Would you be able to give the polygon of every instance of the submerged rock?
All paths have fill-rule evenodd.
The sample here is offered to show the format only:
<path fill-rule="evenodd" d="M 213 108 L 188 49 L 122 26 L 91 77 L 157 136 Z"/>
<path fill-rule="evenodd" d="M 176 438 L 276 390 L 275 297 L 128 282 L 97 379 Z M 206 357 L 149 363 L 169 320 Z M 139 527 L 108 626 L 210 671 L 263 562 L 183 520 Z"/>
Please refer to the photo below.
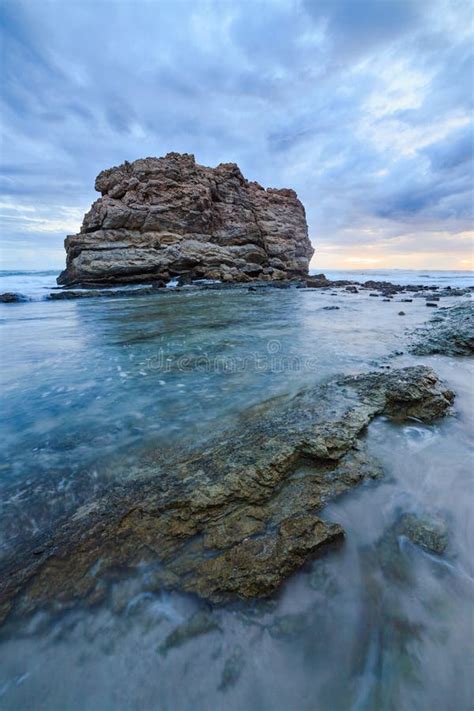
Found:
<path fill-rule="evenodd" d="M 221 627 L 215 617 L 210 613 L 203 611 L 199 611 L 188 620 L 180 625 L 168 635 L 163 643 L 159 648 L 160 654 L 166 654 L 172 649 L 183 645 L 192 639 L 214 631 L 221 631 Z"/>
<path fill-rule="evenodd" d="M 411 352 L 418 355 L 440 354 L 454 356 L 471 355 L 474 351 L 474 304 L 470 301 L 443 310 L 429 322 L 427 327 L 419 329 L 415 332 L 416 342 L 410 348 Z"/>
<path fill-rule="evenodd" d="M 196 163 L 193 155 L 170 153 L 164 157 L 142 159 L 103 171 L 97 177 L 95 187 L 102 195 L 85 215 L 80 233 L 66 238 L 67 265 L 57 282 L 66 285 L 83 284 L 96 285 L 165 280 L 178 276 L 185 280 L 200 279 L 247 282 L 254 279 L 275 280 L 307 276 L 309 261 L 313 252 L 307 229 L 304 207 L 292 189 L 265 189 L 257 183 L 246 180 L 235 163 L 226 163 L 210 169 Z"/>
<path fill-rule="evenodd" d="M 269 632 L 271 636 L 277 639 L 290 639 L 297 636 L 307 628 L 307 617 L 302 613 L 297 613 L 295 614 L 289 614 L 278 617 L 275 620 L 269 627 Z"/>
<path fill-rule="evenodd" d="M 421 518 L 410 514 L 403 514 L 397 518 L 374 544 L 366 546 L 360 550 L 360 563 L 362 596 L 359 615 L 359 626 L 355 636 L 355 645 L 353 653 L 353 668 L 362 677 L 370 677 L 363 708 L 378 709 L 386 708 L 387 688 L 390 696 L 390 709 L 406 708 L 406 697 L 399 694 L 412 685 L 420 685 L 420 655 L 418 642 L 426 632 L 424 624 L 419 622 L 420 616 L 413 616 L 413 608 L 406 604 L 408 599 L 416 599 L 418 603 L 427 604 L 426 588 L 421 596 L 417 584 L 417 566 L 409 548 L 403 544 L 402 536 L 406 535 L 408 530 L 413 530 L 412 523 Z M 349 703 L 347 707 L 356 708 L 359 697 L 354 697 L 353 704 Z"/>
<path fill-rule="evenodd" d="M 27 549 L 14 550 L 0 569 L 0 610 L 4 618 L 15 604 L 17 613 L 28 613 L 45 606 L 74 605 L 78 598 L 94 603 L 101 598 L 118 570 L 135 571 L 146 563 L 153 563 L 155 573 L 147 577 L 148 590 L 177 588 L 213 601 L 268 596 L 290 575 L 321 549 L 342 539 L 344 532 L 340 525 L 324 521 L 317 516 L 328 500 L 381 473 L 380 466 L 367 455 L 361 435 L 374 417 L 382 414 L 400 421 L 413 416 L 428 423 L 446 413 L 454 398 L 453 393 L 442 386 L 432 369 L 421 366 L 386 372 L 336 378 L 326 384 L 305 390 L 290 399 L 274 399 L 249 411 L 239 430 L 220 433 L 201 450 L 181 451 L 158 451 L 141 463 L 140 478 L 114 484 L 91 503 L 84 504 L 68 521 L 58 524 L 55 531 L 42 531 Z"/>
<path fill-rule="evenodd" d="M 406 553 L 402 544 L 403 537 L 407 538 L 414 544 L 432 553 L 442 555 L 446 550 L 448 543 L 448 529 L 445 521 L 436 515 L 426 513 L 418 514 L 409 512 L 398 515 L 392 525 L 388 527 L 373 548 L 367 547 L 363 555 L 364 561 L 375 569 L 380 568 L 386 577 L 391 579 L 402 585 L 408 584 L 412 580 L 413 569 L 409 557 Z"/>
<path fill-rule="evenodd" d="M 448 530 L 444 521 L 438 517 L 426 515 L 417 515 L 413 513 L 405 513 L 396 524 L 396 530 L 399 535 L 406 535 L 414 544 L 418 545 L 427 550 L 437 554 L 442 554 L 446 549 L 448 542 Z"/>
<path fill-rule="evenodd" d="M 220 683 L 218 687 L 220 691 L 226 691 L 236 685 L 239 680 L 245 665 L 244 650 L 239 646 L 237 646 L 232 653 L 226 660 L 224 666 Z"/>

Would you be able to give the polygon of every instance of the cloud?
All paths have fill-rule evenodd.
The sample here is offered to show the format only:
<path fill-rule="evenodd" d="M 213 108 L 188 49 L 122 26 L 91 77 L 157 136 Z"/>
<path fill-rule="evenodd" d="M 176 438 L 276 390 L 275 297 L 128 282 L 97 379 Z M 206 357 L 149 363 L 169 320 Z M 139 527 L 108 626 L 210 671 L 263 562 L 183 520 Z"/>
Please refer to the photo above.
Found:
<path fill-rule="evenodd" d="M 451 171 L 464 166 L 467 174 L 473 177 L 474 144 L 472 124 L 449 135 L 449 140 L 444 140 L 428 146 L 424 149 L 424 153 L 428 156 L 433 170 L 442 172 Z"/>
<path fill-rule="evenodd" d="M 360 2 L 352 0 L 306 0 L 304 4 L 309 15 L 324 26 L 329 40 L 337 47 L 339 56 L 350 57 L 359 56 L 395 40 L 400 37 L 415 30 L 423 18 L 423 11 L 426 7 L 426 0 L 364 0 Z"/>
<path fill-rule="evenodd" d="M 143 156 L 163 154 L 171 150 L 192 152 L 202 164 L 237 161 L 245 175 L 266 185 L 295 188 L 305 204 L 316 253 L 343 265 L 345 259 L 377 259 L 396 266 L 397 255 L 434 254 L 441 243 L 455 254 L 468 248 L 464 236 L 472 223 L 472 6 L 463 0 L 261 0 L 255 3 L 223 3 L 216 0 L 177 3 L 167 0 L 70 1 L 59 8 L 55 1 L 6 0 L 1 4 L 3 85 L 0 92 L 3 141 L 0 185 L 5 202 L 16 208 L 0 209 L 0 229 L 10 266 L 21 266 L 23 253 L 35 243 L 41 259 L 63 260 L 62 238 L 80 225 L 80 215 L 95 198 L 94 178 L 101 169 Z M 370 247 L 377 255 L 362 253 Z"/>

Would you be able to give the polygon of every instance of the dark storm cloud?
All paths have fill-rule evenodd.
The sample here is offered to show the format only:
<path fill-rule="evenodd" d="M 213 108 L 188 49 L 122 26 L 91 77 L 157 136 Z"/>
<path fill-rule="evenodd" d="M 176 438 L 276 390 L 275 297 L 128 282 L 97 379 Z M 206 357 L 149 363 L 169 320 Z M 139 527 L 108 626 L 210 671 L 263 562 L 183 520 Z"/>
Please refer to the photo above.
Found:
<path fill-rule="evenodd" d="M 2 7 L 2 62 L 1 119 L 3 127 L 0 218 L 6 264 L 21 263 L 26 249 L 35 244 L 39 266 L 46 266 L 54 252 L 58 267 L 63 259 L 61 243 L 65 233 L 79 229 L 81 214 L 94 198 L 94 177 L 102 168 L 147 155 L 160 155 L 172 150 L 192 152 L 204 165 L 236 160 L 246 175 L 266 185 L 294 186 L 306 205 L 311 235 L 316 247 L 339 250 L 339 256 L 364 244 L 395 245 L 408 251 L 420 249 L 417 235 L 424 234 L 424 249 L 440 245 L 436 235 L 442 233 L 447 250 L 465 248 L 463 233 L 470 227 L 472 172 L 472 8 L 461 0 L 272 0 L 268 2 L 198 2 L 155 0 L 71 0 L 66 3 L 3 0 Z"/>

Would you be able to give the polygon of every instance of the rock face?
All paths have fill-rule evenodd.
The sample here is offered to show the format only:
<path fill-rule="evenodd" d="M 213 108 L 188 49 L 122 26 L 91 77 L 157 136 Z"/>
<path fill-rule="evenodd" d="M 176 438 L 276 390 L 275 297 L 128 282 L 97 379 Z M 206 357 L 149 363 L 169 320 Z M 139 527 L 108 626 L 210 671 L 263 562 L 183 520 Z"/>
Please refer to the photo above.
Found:
<path fill-rule="evenodd" d="M 180 276 L 188 280 L 204 278 L 228 281 L 248 281 L 254 278 L 276 280 L 306 276 L 313 251 L 308 235 L 304 208 L 292 189 L 265 189 L 255 182 L 246 181 L 236 163 L 220 164 L 214 169 L 198 165 L 193 155 L 170 153 L 164 157 L 142 159 L 103 171 L 97 177 L 95 187 L 102 195 L 85 215 L 80 233 L 66 238 L 67 266 L 58 279 L 58 283 L 65 285 L 123 283 L 164 280 Z"/>
<path fill-rule="evenodd" d="M 381 413 L 398 421 L 415 417 L 428 423 L 444 415 L 454 399 L 453 393 L 442 386 L 432 370 L 422 366 L 393 371 L 346 377 L 303 391 L 290 400 L 251 409 L 239 431 L 222 432 L 200 450 L 181 452 L 160 450 L 143 462 L 138 478 L 111 486 L 91 503 L 86 503 L 54 530 L 41 530 L 35 540 L 11 553 L 0 567 L 0 620 L 13 610 L 22 615 L 43 607 L 75 605 L 79 597 L 91 605 L 107 596 L 118 571 L 136 571 L 148 565 L 147 585 L 150 590 L 177 588 L 215 602 L 270 595 L 292 573 L 323 548 L 344 538 L 342 526 L 321 519 L 318 514 L 326 502 L 369 478 L 381 475 L 381 467 L 368 456 L 361 436 L 372 419 Z"/>

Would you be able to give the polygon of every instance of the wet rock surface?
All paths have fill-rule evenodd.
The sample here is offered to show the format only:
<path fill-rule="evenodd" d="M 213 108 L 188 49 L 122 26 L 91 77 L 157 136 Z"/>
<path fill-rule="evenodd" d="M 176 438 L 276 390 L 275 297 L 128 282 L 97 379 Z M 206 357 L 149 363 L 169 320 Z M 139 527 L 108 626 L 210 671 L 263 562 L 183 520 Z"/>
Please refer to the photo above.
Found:
<path fill-rule="evenodd" d="M 202 450 L 185 452 L 159 450 L 148 455 L 135 479 L 112 485 L 55 529 L 41 532 L 34 541 L 13 551 L 1 566 L 0 609 L 4 618 L 14 609 L 20 615 L 45 607 L 61 608 L 76 604 L 79 598 L 92 605 L 108 596 L 113 582 L 127 571 L 146 570 L 148 590 L 177 589 L 194 593 L 213 602 L 267 596 L 275 591 L 285 578 L 323 548 L 342 539 L 344 532 L 339 524 L 323 521 L 318 515 L 326 502 L 365 480 L 381 475 L 381 467 L 367 455 L 361 436 L 372 419 L 381 413 L 399 422 L 414 417 L 428 423 L 445 414 L 453 400 L 453 393 L 442 386 L 432 369 L 421 366 L 387 372 L 337 378 L 321 386 L 305 390 L 290 399 L 277 398 L 250 410 L 238 431 L 222 432 Z"/>
<path fill-rule="evenodd" d="M 150 296 L 161 295 L 170 295 L 181 291 L 187 288 L 191 288 L 195 291 L 208 291 L 235 290 L 260 291 L 275 288 L 282 289 L 302 286 L 301 280 L 288 279 L 284 281 L 263 280 L 255 280 L 251 286 L 237 282 L 212 282 L 204 283 L 200 280 L 172 288 L 167 287 L 165 282 L 157 281 L 150 285 L 119 288 L 107 287 L 99 289 L 95 288 L 73 289 L 75 288 L 59 289 L 48 294 L 47 299 L 52 301 L 91 298 L 113 298 Z"/>
<path fill-rule="evenodd" d="M 150 296 L 158 293 L 161 288 L 165 287 L 165 283 L 157 283 L 156 285 L 144 287 L 139 287 L 132 290 L 120 289 L 114 289 L 112 288 L 99 290 L 95 289 L 73 290 L 75 289 L 60 290 L 50 293 L 47 298 L 52 301 L 61 300 L 65 300 L 106 297 L 110 298 L 125 297 Z"/>
<path fill-rule="evenodd" d="M 227 282 L 248 282 L 254 279 L 277 280 L 307 275 L 309 262 L 313 251 L 308 235 L 304 208 L 292 189 L 265 189 L 257 183 L 246 180 L 235 163 L 227 163 L 211 169 L 197 164 L 192 154 L 169 153 L 165 157 L 142 159 L 103 171 L 97 177 L 95 187 L 102 195 L 86 214 L 79 234 L 68 236 L 65 242 L 67 265 L 57 282 L 65 285 L 84 284 L 95 285 L 167 280 L 175 276 L 188 280 L 205 278 Z"/>
<path fill-rule="evenodd" d="M 437 554 L 443 554 L 448 544 L 448 530 L 444 521 L 439 517 L 425 514 L 419 515 L 412 513 L 407 513 L 402 515 L 396 525 L 395 529 L 398 535 L 405 535 L 415 544 L 427 550 Z"/>
<path fill-rule="evenodd" d="M 444 554 L 448 545 L 448 528 L 444 520 L 439 516 L 434 514 L 406 512 L 397 515 L 393 523 L 384 533 L 376 543 L 374 548 L 369 548 L 363 555 L 372 560 L 374 570 L 379 568 L 388 579 L 403 585 L 409 583 L 413 575 L 413 568 L 410 564 L 409 557 L 406 553 L 403 541 L 407 539 L 416 546 L 424 550 L 437 555 Z"/>
<path fill-rule="evenodd" d="M 411 352 L 417 355 L 441 354 L 451 356 L 465 356 L 474 354 L 474 306 L 470 300 L 449 308 L 440 310 L 435 317 L 428 323 L 427 327 L 418 329 L 415 333 L 415 342 L 411 347 Z"/>
<path fill-rule="evenodd" d="M 16 303 L 27 302 L 30 300 L 25 295 L 17 293 L 11 292 L 6 292 L 1 294 L 0 295 L 0 303 Z"/>

